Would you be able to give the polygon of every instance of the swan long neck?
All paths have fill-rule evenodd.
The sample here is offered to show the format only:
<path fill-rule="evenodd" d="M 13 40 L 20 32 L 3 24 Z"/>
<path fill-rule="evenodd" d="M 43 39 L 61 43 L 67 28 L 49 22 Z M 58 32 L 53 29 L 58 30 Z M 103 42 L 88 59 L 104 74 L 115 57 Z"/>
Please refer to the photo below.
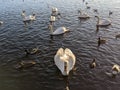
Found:
<path fill-rule="evenodd" d="M 64 71 L 67 75 L 67 69 L 68 67 L 67 62 L 64 62 Z"/>
<path fill-rule="evenodd" d="M 98 19 L 97 24 L 99 25 L 100 18 L 98 17 L 96 18 Z"/>
<path fill-rule="evenodd" d="M 51 25 L 49 25 L 50 33 L 53 34 L 53 26 Z"/>

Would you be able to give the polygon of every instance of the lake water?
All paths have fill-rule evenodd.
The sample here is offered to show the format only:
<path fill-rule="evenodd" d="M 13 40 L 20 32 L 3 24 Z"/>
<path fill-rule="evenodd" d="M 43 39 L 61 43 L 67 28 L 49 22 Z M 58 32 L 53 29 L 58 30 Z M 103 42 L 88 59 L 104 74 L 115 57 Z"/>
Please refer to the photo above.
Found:
<path fill-rule="evenodd" d="M 0 26 L 0 90 L 120 90 L 120 75 L 116 76 L 116 78 L 112 78 L 109 74 L 113 65 L 116 64 L 120 65 L 120 39 L 115 39 L 115 35 L 120 34 L 120 0 L 85 0 L 91 8 L 87 10 L 84 2 L 83 4 L 83 0 L 0 0 L 0 19 L 5 23 Z M 58 69 L 54 63 L 54 56 L 56 52 L 60 47 L 66 48 L 70 48 L 76 56 L 76 62 L 75 66 L 76 70 L 70 72 L 70 75 L 67 77 L 63 77 Z M 61 26 L 65 26 L 70 28 L 71 32 L 67 33 L 63 35 L 53 37 L 53 39 L 50 38 L 50 32 L 48 29 L 49 19 L 51 12 L 51 6 L 57 7 L 61 14 L 62 18 L 56 21 L 54 27 L 55 29 Z M 110 18 L 113 24 L 108 27 L 103 28 L 99 28 L 99 31 L 96 31 L 96 21 L 95 15 L 101 16 L 99 17 L 104 18 Z M 32 13 L 36 13 L 37 20 L 25 26 L 22 21 L 21 14 L 22 10 L 25 10 L 28 15 Z M 32 60 L 38 63 L 32 67 L 19 70 L 15 68 L 18 63 L 22 61 L 26 61 L 28 60 Z M 78 10 L 80 9 L 88 13 L 92 17 L 87 20 L 78 20 Z M 29 49 L 35 47 L 39 47 L 40 52 L 34 55 L 25 56 L 24 49 Z M 98 50 L 97 44 L 98 35 L 108 40 L 105 45 L 101 45 Z M 93 58 L 96 58 L 97 66 L 96 68 L 92 69 L 89 68 L 89 64 Z M 109 10 L 114 13 L 109 17 Z M 97 9 L 98 13 L 93 12 L 93 9 Z"/>

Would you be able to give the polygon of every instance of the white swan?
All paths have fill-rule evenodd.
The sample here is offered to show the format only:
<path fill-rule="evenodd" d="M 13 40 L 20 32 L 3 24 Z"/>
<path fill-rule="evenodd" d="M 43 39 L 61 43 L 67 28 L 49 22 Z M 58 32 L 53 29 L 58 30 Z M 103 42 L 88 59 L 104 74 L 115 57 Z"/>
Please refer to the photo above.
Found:
<path fill-rule="evenodd" d="M 66 75 L 64 76 L 69 75 L 69 73 L 73 68 L 75 64 L 76 60 L 76 57 L 75 56 L 70 49 L 66 48 L 65 50 L 62 48 L 60 48 L 57 52 L 54 58 L 55 65 L 57 66 L 60 71 L 61 71 L 62 75 Z"/>
<path fill-rule="evenodd" d="M 79 11 L 77 12 L 81 14 L 77 17 L 79 18 L 82 19 L 86 19 L 91 17 L 86 13 L 84 13 L 79 10 Z"/>
<path fill-rule="evenodd" d="M 3 23 L 3 21 L 0 21 L 0 25 L 4 24 Z"/>
<path fill-rule="evenodd" d="M 55 20 L 55 16 L 50 16 L 50 22 L 55 22 L 56 18 Z"/>
<path fill-rule="evenodd" d="M 49 25 L 49 28 L 51 32 L 51 35 L 58 35 L 63 34 L 70 31 L 70 30 L 65 27 L 61 27 L 57 28 L 53 33 L 53 26 L 51 25 Z"/>
<path fill-rule="evenodd" d="M 107 19 L 101 20 L 100 19 L 98 16 L 94 16 L 98 19 L 97 24 L 97 26 L 105 26 L 103 27 L 111 25 L 111 20 Z"/>
<path fill-rule="evenodd" d="M 52 12 L 57 12 L 59 10 L 55 7 L 52 7 Z"/>
<path fill-rule="evenodd" d="M 26 15 L 24 10 L 21 15 L 23 17 L 23 21 L 27 22 L 25 21 L 31 21 L 36 20 L 36 15 L 35 14 L 27 16 Z"/>

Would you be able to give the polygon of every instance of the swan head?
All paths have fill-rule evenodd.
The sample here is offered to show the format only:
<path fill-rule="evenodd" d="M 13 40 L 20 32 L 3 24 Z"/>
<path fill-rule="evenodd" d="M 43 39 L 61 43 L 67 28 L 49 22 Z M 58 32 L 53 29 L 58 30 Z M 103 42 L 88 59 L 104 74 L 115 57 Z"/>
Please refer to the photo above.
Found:
<path fill-rule="evenodd" d="M 68 62 L 64 62 L 64 71 L 63 69 L 62 73 L 64 76 L 68 76 L 69 75 L 68 66 Z"/>
<path fill-rule="evenodd" d="M 96 16 L 94 17 L 99 19 L 99 16 Z"/>

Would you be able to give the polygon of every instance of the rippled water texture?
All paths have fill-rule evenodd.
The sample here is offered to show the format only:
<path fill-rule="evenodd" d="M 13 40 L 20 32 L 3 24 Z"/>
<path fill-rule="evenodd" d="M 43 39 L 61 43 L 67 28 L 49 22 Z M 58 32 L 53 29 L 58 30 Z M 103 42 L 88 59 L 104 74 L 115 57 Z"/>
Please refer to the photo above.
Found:
<path fill-rule="evenodd" d="M 119 75 L 115 78 L 110 77 L 109 74 L 114 63 L 120 65 L 120 39 L 115 39 L 115 35 L 120 34 L 120 0 L 85 0 L 91 8 L 87 10 L 84 2 L 83 4 L 83 0 L 0 0 L 0 19 L 5 23 L 0 26 L 0 90 L 64 90 L 69 88 L 69 90 L 120 90 L 120 77 Z M 70 48 L 76 56 L 76 64 L 75 66 L 76 70 L 70 72 L 69 77 L 63 77 L 60 72 L 57 68 L 54 63 L 54 56 L 56 52 L 60 47 L 66 48 Z M 56 6 L 61 13 L 62 19 L 55 21 L 55 29 L 61 26 L 65 26 L 70 28 L 71 32 L 67 33 L 63 35 L 53 37 L 53 39 L 50 38 L 50 32 L 48 29 L 49 19 L 51 12 L 51 6 Z M 103 18 L 110 18 L 113 24 L 108 27 L 104 28 L 99 28 L 99 31 L 96 31 L 96 23 L 97 19 L 93 16 L 97 15 Z M 28 15 L 35 12 L 37 16 L 37 20 L 25 26 L 22 21 L 21 14 L 22 10 L 25 10 Z M 32 67 L 19 70 L 15 68 L 18 63 L 22 61 L 26 61 L 28 60 L 32 60 L 38 63 Z M 88 12 L 91 18 L 87 20 L 78 20 L 78 11 L 80 8 L 86 12 Z M 29 49 L 35 47 L 39 47 L 40 52 L 34 55 L 25 56 L 24 49 Z M 97 45 L 97 41 L 99 35 L 107 40 L 106 44 L 101 45 L 98 49 Z M 92 69 L 89 68 L 89 64 L 93 58 L 96 58 L 97 66 L 96 68 Z M 110 16 L 108 14 L 109 10 L 114 13 Z M 93 13 L 93 9 L 97 9 L 98 13 L 94 12 Z"/>

